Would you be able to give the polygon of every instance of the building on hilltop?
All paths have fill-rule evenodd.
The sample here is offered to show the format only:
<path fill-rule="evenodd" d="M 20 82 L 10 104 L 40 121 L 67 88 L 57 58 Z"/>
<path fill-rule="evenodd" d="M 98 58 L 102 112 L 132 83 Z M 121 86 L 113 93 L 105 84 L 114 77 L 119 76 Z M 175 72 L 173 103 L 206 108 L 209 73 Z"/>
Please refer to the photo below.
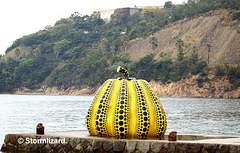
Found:
<path fill-rule="evenodd" d="M 142 12 L 144 8 L 149 7 L 155 8 L 156 9 L 160 9 L 164 7 L 162 6 L 136 6 L 133 8 L 128 8 L 130 7 L 124 8 L 120 8 L 122 9 L 129 10 L 129 12 L 130 16 L 134 15 L 136 13 L 140 13 Z M 110 22 L 111 18 L 111 15 L 114 14 L 115 11 L 119 9 L 119 8 L 117 9 L 103 10 L 99 12 L 101 13 L 100 16 L 105 22 Z"/>
<path fill-rule="evenodd" d="M 156 9 L 160 9 L 165 7 L 162 6 L 137 6 L 137 8 L 142 8 L 143 9 L 149 7 Z"/>
<path fill-rule="evenodd" d="M 114 14 L 114 9 L 109 9 L 111 10 L 104 10 L 100 11 L 100 18 L 104 20 L 105 22 L 109 22 L 111 18 L 111 15 Z"/>
<path fill-rule="evenodd" d="M 110 22 L 111 18 L 111 15 L 114 14 L 115 11 L 119 9 L 111 9 L 109 10 L 104 10 L 100 11 L 100 17 L 106 22 Z M 122 9 L 129 10 L 129 12 L 130 16 L 134 15 L 136 13 L 141 13 L 143 10 L 143 8 L 139 8 L 135 7 L 136 8 L 120 8 Z"/>

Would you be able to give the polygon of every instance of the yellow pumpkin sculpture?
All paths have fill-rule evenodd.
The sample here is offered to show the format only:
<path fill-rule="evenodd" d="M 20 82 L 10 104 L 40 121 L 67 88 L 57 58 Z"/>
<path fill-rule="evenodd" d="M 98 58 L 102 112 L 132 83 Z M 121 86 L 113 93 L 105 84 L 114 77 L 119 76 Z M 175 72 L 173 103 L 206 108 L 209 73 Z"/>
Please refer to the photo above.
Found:
<path fill-rule="evenodd" d="M 140 80 L 129 78 L 128 72 L 123 68 L 119 66 L 117 72 L 122 72 L 125 78 L 111 79 L 107 80 L 98 91 L 93 100 L 86 117 L 86 125 L 90 135 L 104 136 L 108 137 L 111 136 L 119 138 L 138 138 L 157 137 L 162 140 L 167 126 L 165 113 L 163 108 L 159 99 L 152 89 L 148 82 L 144 80 Z"/>

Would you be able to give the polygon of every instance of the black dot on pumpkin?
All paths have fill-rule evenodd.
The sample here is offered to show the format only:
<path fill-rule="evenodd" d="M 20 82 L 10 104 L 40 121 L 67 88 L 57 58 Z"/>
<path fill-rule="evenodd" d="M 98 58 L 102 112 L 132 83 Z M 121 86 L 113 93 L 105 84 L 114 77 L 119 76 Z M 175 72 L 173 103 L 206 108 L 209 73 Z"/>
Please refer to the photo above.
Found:
<path fill-rule="evenodd" d="M 123 119 L 123 115 L 121 115 L 120 114 L 119 119 Z"/>
<path fill-rule="evenodd" d="M 98 121 L 96 121 L 96 125 L 98 125 Z"/>
<path fill-rule="evenodd" d="M 102 112 L 99 110 L 98 109 L 97 114 L 100 114 Z"/>
<path fill-rule="evenodd" d="M 125 106 L 121 105 L 120 108 L 123 109 L 124 107 Z"/>
<path fill-rule="evenodd" d="M 101 128 L 97 127 L 97 131 L 100 131 L 100 129 Z"/>
<path fill-rule="evenodd" d="M 119 102 L 122 104 L 124 104 L 124 101 Z"/>
<path fill-rule="evenodd" d="M 145 115 L 143 116 L 147 116 L 147 112 L 142 113 Z"/>
<path fill-rule="evenodd" d="M 147 129 L 145 128 L 143 130 L 145 133 Z"/>
<path fill-rule="evenodd" d="M 103 108 L 102 107 L 102 105 L 99 105 L 99 109 Z"/>
<path fill-rule="evenodd" d="M 147 121 L 149 119 L 146 117 L 144 117 L 144 121 Z"/>
<path fill-rule="evenodd" d="M 144 126 L 147 126 L 147 123 L 145 121 Z"/>
<path fill-rule="evenodd" d="M 123 114 L 125 112 L 122 110 L 120 110 L 120 114 Z"/>
<path fill-rule="evenodd" d="M 119 125 L 123 125 L 123 121 L 121 121 L 120 120 Z"/>
<path fill-rule="evenodd" d="M 141 108 L 144 110 L 146 110 L 146 107 Z"/>
<path fill-rule="evenodd" d="M 163 131 L 164 127 L 164 126 L 160 129 Z"/>
<path fill-rule="evenodd" d="M 120 136 L 124 136 L 124 133 L 120 133 Z"/>
<path fill-rule="evenodd" d="M 120 127 L 120 131 L 124 131 L 124 128 L 122 127 Z"/>

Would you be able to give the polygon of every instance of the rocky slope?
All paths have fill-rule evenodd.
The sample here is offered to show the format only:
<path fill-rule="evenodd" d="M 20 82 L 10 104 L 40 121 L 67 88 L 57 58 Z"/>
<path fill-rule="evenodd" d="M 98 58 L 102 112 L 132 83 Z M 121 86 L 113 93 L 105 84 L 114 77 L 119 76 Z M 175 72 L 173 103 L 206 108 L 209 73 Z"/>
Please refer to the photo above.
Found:
<path fill-rule="evenodd" d="M 184 48 L 184 52 L 188 54 L 193 51 L 193 46 L 195 46 L 195 50 L 198 52 L 199 56 L 202 60 L 207 61 L 207 53 L 208 53 L 206 45 L 208 42 L 211 46 L 210 57 L 210 63 L 215 64 L 222 64 L 226 62 L 232 64 L 236 64 L 240 62 L 240 25 L 236 21 L 232 21 L 228 11 L 226 10 L 219 10 L 214 12 L 212 11 L 190 19 L 186 19 L 173 23 L 169 24 L 153 35 L 155 37 L 158 39 L 158 46 L 154 51 L 149 41 L 152 36 L 146 38 L 136 39 L 131 41 L 127 46 L 127 50 L 131 55 L 131 60 L 136 61 L 140 58 L 148 54 L 153 53 L 155 54 L 155 59 L 159 58 L 159 53 L 163 52 L 167 53 L 169 56 L 176 57 L 177 53 L 176 42 L 177 38 L 181 38 L 185 43 Z"/>
<path fill-rule="evenodd" d="M 228 80 L 226 76 L 222 77 L 219 77 L 215 75 L 215 67 L 207 67 L 208 75 L 203 77 L 198 74 L 199 75 L 194 75 L 190 76 L 186 79 L 178 81 L 179 82 L 174 82 L 167 84 L 162 84 L 158 82 L 154 81 L 149 82 L 152 86 L 155 92 L 161 97 L 184 97 L 205 98 L 240 98 L 240 87 L 236 89 Z M 197 79 L 209 78 L 205 81 L 201 83 L 203 84 L 199 85 Z"/>

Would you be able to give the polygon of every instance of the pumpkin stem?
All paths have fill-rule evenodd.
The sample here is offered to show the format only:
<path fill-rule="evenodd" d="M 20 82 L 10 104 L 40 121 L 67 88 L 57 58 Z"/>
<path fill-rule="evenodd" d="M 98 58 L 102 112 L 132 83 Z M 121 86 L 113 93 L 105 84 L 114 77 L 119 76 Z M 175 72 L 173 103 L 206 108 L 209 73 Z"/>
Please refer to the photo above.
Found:
<path fill-rule="evenodd" d="M 117 72 L 122 73 L 125 79 L 129 79 L 129 75 L 126 69 L 120 66 L 117 68 Z"/>

